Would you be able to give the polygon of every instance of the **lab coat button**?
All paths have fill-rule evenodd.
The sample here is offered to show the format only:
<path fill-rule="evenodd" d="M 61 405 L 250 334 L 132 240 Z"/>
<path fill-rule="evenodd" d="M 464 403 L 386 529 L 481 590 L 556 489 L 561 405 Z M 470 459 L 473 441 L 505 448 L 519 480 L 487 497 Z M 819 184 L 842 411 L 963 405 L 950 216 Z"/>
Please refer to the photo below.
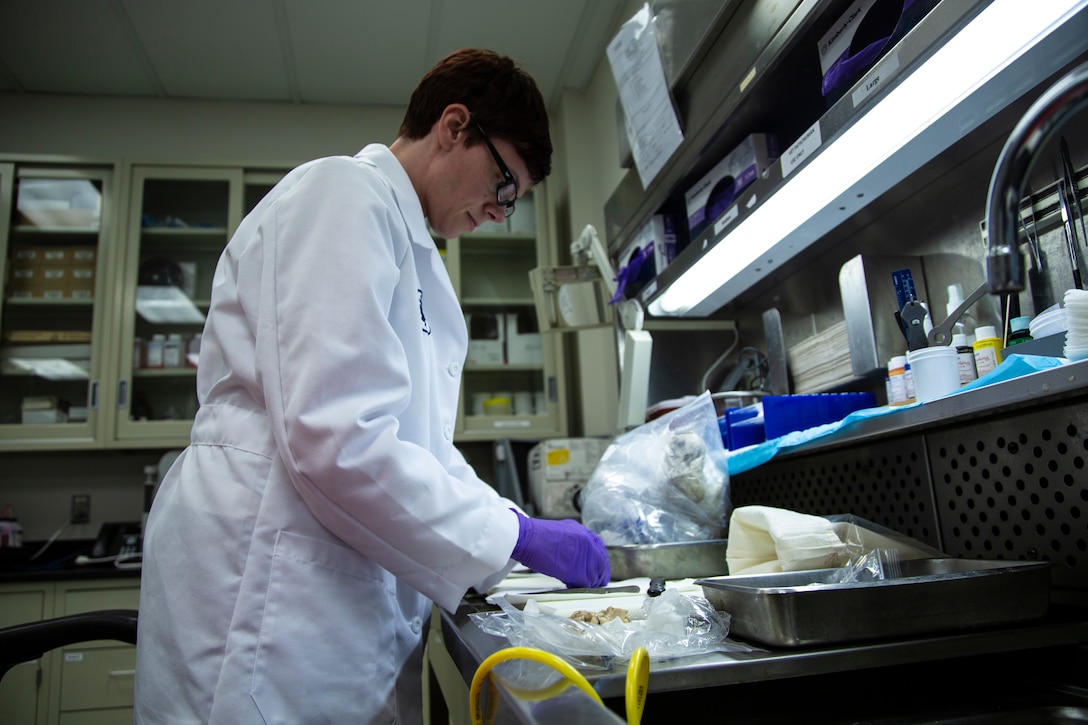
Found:
<path fill-rule="evenodd" d="M 416 617 L 411 620 L 410 625 L 411 629 L 414 634 L 420 634 L 422 627 L 422 623 L 420 617 Z"/>
<path fill-rule="evenodd" d="M 451 362 L 447 367 L 448 374 L 452 377 L 456 377 L 459 373 L 461 368 L 459 364 L 455 362 Z"/>
<path fill-rule="evenodd" d="M 443 433 L 444 437 L 448 440 L 452 439 L 452 435 L 453 431 L 451 425 L 445 425 L 443 428 Z"/>

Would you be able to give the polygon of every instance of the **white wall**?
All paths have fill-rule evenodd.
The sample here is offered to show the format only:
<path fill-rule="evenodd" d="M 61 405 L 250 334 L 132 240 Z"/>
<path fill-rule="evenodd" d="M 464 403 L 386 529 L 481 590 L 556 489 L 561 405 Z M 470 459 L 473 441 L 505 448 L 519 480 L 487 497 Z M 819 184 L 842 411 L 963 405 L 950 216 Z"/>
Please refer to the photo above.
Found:
<path fill-rule="evenodd" d="M 558 243 L 565 248 L 578 237 L 587 224 L 593 224 L 606 245 L 604 206 L 627 172 L 620 165 L 616 118 L 617 90 L 608 59 L 603 57 L 587 90 L 581 93 L 570 91 L 564 93 L 557 113 L 552 115 L 553 134 L 563 160 L 564 184 L 562 188 L 552 187 L 559 218 Z M 586 435 L 608 435 L 616 433 L 619 384 L 615 332 L 610 329 L 575 333 L 575 398 L 571 404 L 577 415 L 575 429 Z M 641 6 L 642 2 L 631 2 L 621 17 L 621 23 L 633 16 Z"/>

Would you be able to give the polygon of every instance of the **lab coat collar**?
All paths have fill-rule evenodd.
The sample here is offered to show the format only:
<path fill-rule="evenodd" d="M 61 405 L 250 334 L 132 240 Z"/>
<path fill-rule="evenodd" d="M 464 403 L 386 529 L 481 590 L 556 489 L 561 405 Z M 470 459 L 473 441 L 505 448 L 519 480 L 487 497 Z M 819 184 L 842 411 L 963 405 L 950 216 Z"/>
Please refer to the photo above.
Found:
<path fill-rule="evenodd" d="M 390 183 L 403 218 L 411 231 L 410 237 L 413 242 L 422 246 L 433 246 L 434 243 L 427 226 L 420 201 L 408 175 L 399 161 L 388 147 L 382 144 L 369 144 L 355 155 L 356 159 L 377 169 Z"/>

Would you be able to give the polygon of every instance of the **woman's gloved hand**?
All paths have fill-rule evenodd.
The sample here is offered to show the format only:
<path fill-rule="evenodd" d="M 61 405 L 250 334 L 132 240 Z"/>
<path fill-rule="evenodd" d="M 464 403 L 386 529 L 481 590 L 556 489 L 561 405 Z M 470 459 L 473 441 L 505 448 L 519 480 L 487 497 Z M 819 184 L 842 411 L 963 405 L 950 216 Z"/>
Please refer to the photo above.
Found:
<path fill-rule="evenodd" d="M 515 511 L 519 518 L 520 529 L 518 541 L 510 557 L 537 572 L 557 578 L 569 587 L 594 587 L 606 585 L 610 580 L 610 567 L 606 548 L 602 540 L 593 532 L 578 522 L 569 519 L 558 521 L 529 518 Z"/>

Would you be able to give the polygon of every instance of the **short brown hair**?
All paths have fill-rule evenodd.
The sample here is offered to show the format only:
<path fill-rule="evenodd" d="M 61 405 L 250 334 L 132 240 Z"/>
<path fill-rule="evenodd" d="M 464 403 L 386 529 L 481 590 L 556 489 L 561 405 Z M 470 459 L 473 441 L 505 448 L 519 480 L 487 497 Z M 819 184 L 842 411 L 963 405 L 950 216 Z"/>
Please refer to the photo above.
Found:
<path fill-rule="evenodd" d="M 503 139 L 512 145 L 525 163 L 533 183 L 538 183 L 550 174 L 552 149 L 546 107 L 534 79 L 510 58 L 488 50 L 464 49 L 454 52 L 437 63 L 423 78 L 413 92 L 398 135 L 416 140 L 427 135 L 449 105 L 455 103 L 464 104 L 490 137 Z M 481 140 L 474 129 L 469 129 L 467 145 Z"/>

